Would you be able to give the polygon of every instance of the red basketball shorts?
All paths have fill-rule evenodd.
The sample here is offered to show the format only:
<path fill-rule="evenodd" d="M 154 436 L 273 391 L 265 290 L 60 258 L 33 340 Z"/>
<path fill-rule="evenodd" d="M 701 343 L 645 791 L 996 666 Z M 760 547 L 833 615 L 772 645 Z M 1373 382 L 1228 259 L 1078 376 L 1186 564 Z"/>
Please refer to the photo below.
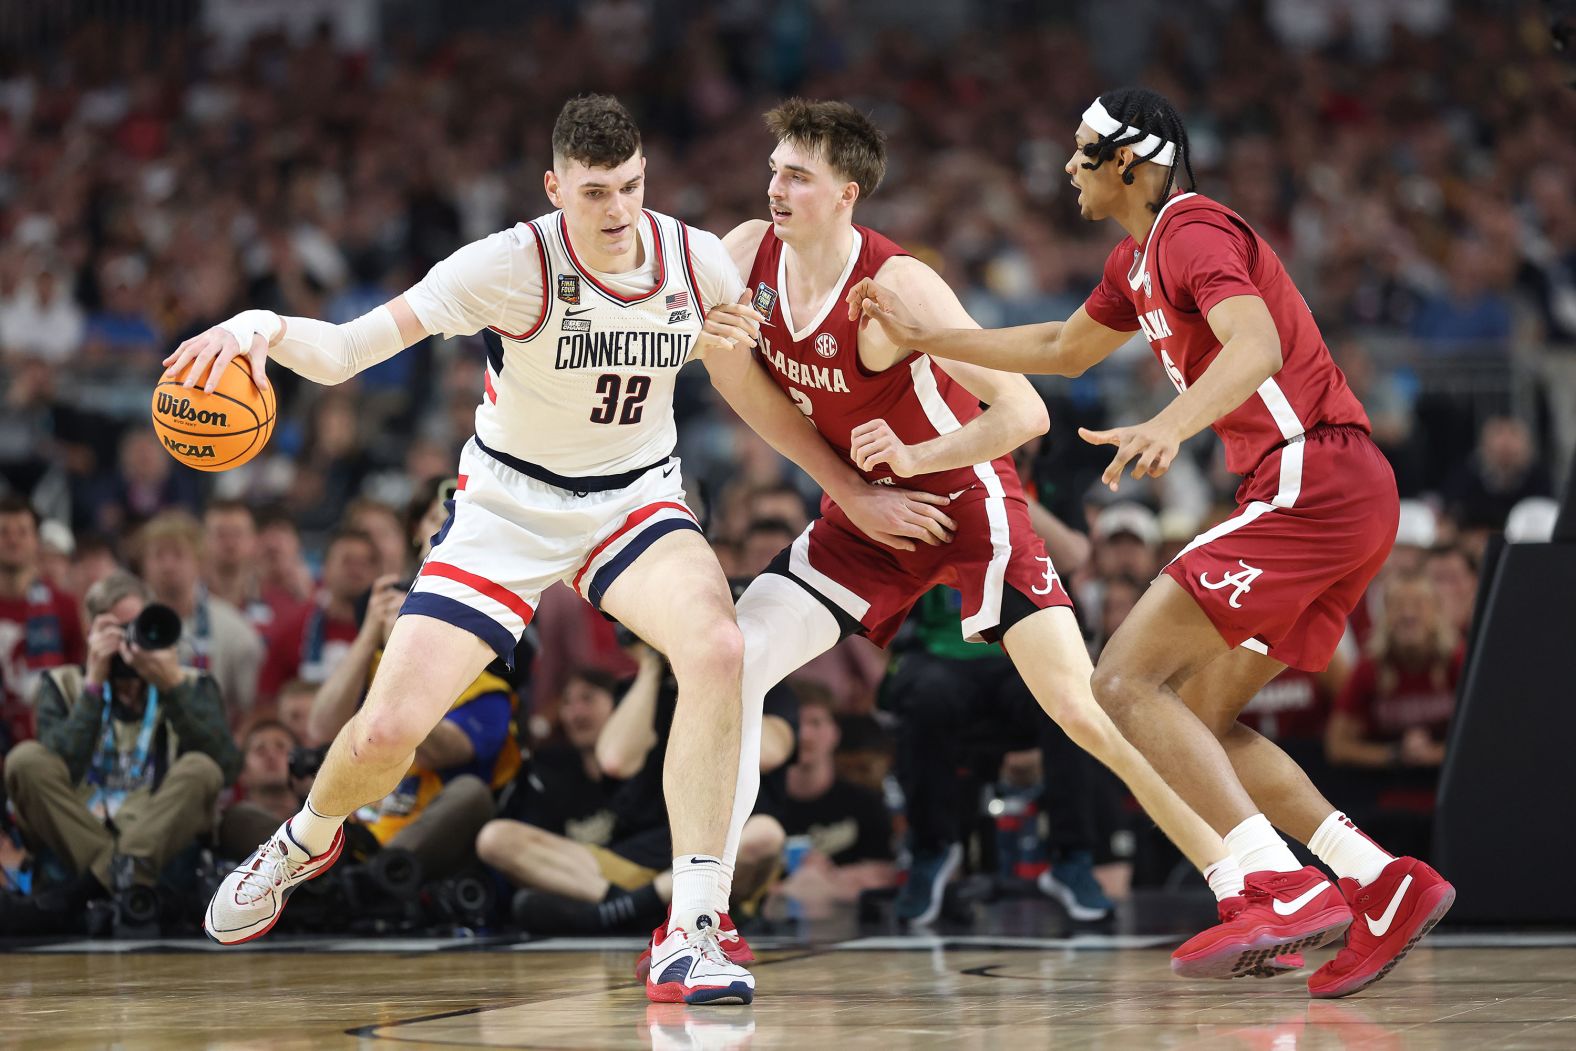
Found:
<path fill-rule="evenodd" d="M 994 465 L 982 465 L 981 482 L 942 508 L 958 526 L 952 542 L 936 546 L 917 542 L 914 552 L 899 551 L 869 538 L 850 522 L 837 505 L 825 504 L 827 514 L 813 522 L 774 563 L 772 568 L 793 578 L 860 625 L 864 635 L 881 647 L 890 642 L 918 598 L 936 584 L 954 586 L 962 595 L 962 634 L 970 641 L 996 641 L 1011 623 L 1003 623 L 1003 595 L 1007 587 L 1019 593 L 1032 609 L 1073 605 L 1039 537 L 1032 531 L 1026 503 L 1014 480 L 1004 487 Z M 1012 601 L 1010 608 L 1022 609 L 1026 604 Z"/>
<path fill-rule="evenodd" d="M 1321 426 L 1269 454 L 1237 490 L 1238 513 L 1193 539 L 1164 570 L 1194 598 L 1229 645 L 1250 648 L 1298 669 L 1318 672 L 1326 667 L 1346 629 L 1347 619 L 1388 556 L 1397 532 L 1398 496 L 1392 468 L 1366 433 L 1353 426 Z"/>

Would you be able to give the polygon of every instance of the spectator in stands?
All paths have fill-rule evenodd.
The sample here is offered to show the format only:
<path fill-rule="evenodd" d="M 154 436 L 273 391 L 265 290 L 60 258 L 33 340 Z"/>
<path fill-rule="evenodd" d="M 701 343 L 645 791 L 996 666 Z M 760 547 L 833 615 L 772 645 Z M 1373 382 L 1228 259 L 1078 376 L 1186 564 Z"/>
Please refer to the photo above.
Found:
<path fill-rule="evenodd" d="M 119 472 L 104 481 L 95 497 L 98 513 L 93 525 L 97 530 L 113 535 L 124 535 L 163 510 L 184 509 L 195 513 L 200 505 L 200 486 L 194 471 L 177 469 L 177 463 L 161 446 L 150 428 L 138 426 L 127 430 L 121 439 L 119 447 Z"/>
<path fill-rule="evenodd" d="M 210 500 L 203 513 L 204 541 L 203 584 L 209 594 L 225 601 L 242 611 L 259 635 L 266 639 L 278 622 L 279 605 L 288 611 L 295 603 L 280 599 L 284 597 L 277 587 L 271 589 L 276 602 L 271 605 L 265 596 L 260 542 L 256 519 L 249 505 L 241 500 Z"/>
<path fill-rule="evenodd" d="M 1521 500 L 1530 496 L 1546 496 L 1552 492 L 1549 474 L 1541 462 L 1527 426 L 1514 417 L 1501 416 L 1488 419 L 1481 429 L 1477 448 L 1469 463 L 1460 466 L 1447 483 L 1446 493 L 1449 512 L 1472 546 L 1474 556 L 1480 554 L 1487 532 L 1502 529 L 1511 509 Z"/>
<path fill-rule="evenodd" d="M 1443 762 L 1449 722 L 1453 713 L 1464 651 L 1456 629 L 1428 578 L 1420 574 L 1400 574 L 1390 577 L 1385 587 L 1383 617 L 1375 627 L 1367 651 L 1335 704 L 1326 736 L 1327 755 L 1332 764 L 1374 769 L 1410 767 L 1436 769 Z"/>
<path fill-rule="evenodd" d="M 257 520 L 260 587 L 261 598 L 272 609 L 271 634 L 300 614 L 301 608 L 311 603 L 316 591 L 316 583 L 302 552 L 300 534 L 295 524 L 283 510 L 275 508 L 261 514 Z"/>
<path fill-rule="evenodd" d="M 70 568 L 68 574 L 68 593 L 75 595 L 85 595 L 93 585 L 121 567 L 114 548 L 102 534 L 88 533 L 75 535 Z"/>
<path fill-rule="evenodd" d="M 776 518 L 754 519 L 746 529 L 741 541 L 737 576 L 752 577 L 768 564 L 781 551 L 788 547 L 796 538 L 803 527 L 796 531 L 787 520 Z"/>
<path fill-rule="evenodd" d="M 1457 634 L 1458 641 L 1465 643 L 1470 626 L 1475 604 L 1478 578 L 1476 565 L 1472 557 L 1462 545 L 1439 546 L 1429 551 L 1424 567 L 1446 620 Z"/>
<path fill-rule="evenodd" d="M 69 583 L 71 560 L 75 550 L 75 539 L 69 527 L 59 520 L 44 520 L 39 525 L 39 564 L 40 576 L 58 589 L 70 591 Z"/>
<path fill-rule="evenodd" d="M 595 754 L 603 775 L 624 781 L 611 803 L 615 816 L 609 845 L 583 843 L 516 820 L 500 818 L 487 824 L 476 841 L 478 855 L 519 888 L 512 907 L 515 920 L 531 933 L 583 933 L 648 928 L 661 920 L 672 893 L 672 850 L 663 792 L 663 769 L 678 689 L 662 656 L 635 642 L 639 671 L 600 733 Z M 733 908 L 749 904 L 763 894 L 785 839 L 780 820 L 762 811 L 780 805 L 784 794 L 782 770 L 794 750 L 796 702 L 789 688 L 779 685 L 767 694 L 762 728 L 760 801 L 742 833 L 733 885 Z"/>
<path fill-rule="evenodd" d="M 284 684 L 279 691 L 276 704 L 276 718 L 292 733 L 301 745 L 313 748 L 329 743 L 327 739 L 322 738 L 312 732 L 311 715 L 317 692 L 317 685 L 298 679 L 292 679 Z"/>
<path fill-rule="evenodd" d="M 881 795 L 837 777 L 834 757 L 841 737 L 829 693 L 813 686 L 795 686 L 799 702 L 799 730 L 797 758 L 787 771 L 787 800 L 783 808 L 782 824 L 787 837 L 803 836 L 809 840 L 809 850 L 794 873 L 779 889 L 814 915 L 817 904 L 854 901 L 863 890 L 895 885 L 897 873 L 894 862 L 892 818 Z"/>
<path fill-rule="evenodd" d="M 35 695 L 40 739 L 17 746 L 6 759 L 5 785 L 31 845 L 50 852 L 71 873 L 72 883 L 11 912 L 12 929 L 45 929 L 79 921 L 84 904 L 133 884 L 154 885 L 168 862 L 210 825 L 219 790 L 237 776 L 242 759 L 226 724 L 223 698 L 212 675 L 180 664 L 174 648 L 144 651 L 127 640 L 127 629 L 151 598 L 147 586 L 129 574 L 118 571 L 96 585 L 83 602 L 90 622 L 86 664 L 54 667 L 40 680 Z"/>
<path fill-rule="evenodd" d="M 32 699 L 41 673 L 49 669 L 83 662 L 86 645 L 75 599 L 43 579 L 40 572 L 39 517 L 29 503 L 16 496 L 0 497 L 0 757 L 15 743 L 33 737 Z"/>
<path fill-rule="evenodd" d="M 264 658 L 264 642 L 238 607 L 207 592 L 200 579 L 203 533 L 200 522 L 184 511 L 169 511 L 154 517 L 137 532 L 132 543 L 134 562 L 157 601 L 173 608 L 183 618 L 179 652 L 181 664 L 212 673 L 229 708 L 231 724 L 238 725 L 250 716 L 255 705 L 258 674 Z"/>
<path fill-rule="evenodd" d="M 1006 752 L 1039 745 L 1047 778 L 1040 799 L 1050 821 L 1050 867 L 1038 881 L 1041 891 L 1061 902 L 1075 920 L 1090 921 L 1106 918 L 1114 908 L 1093 875 L 1099 796 L 1092 779 L 1096 761 L 1078 748 L 1042 710 L 998 644 L 966 643 L 959 630 L 961 595 L 951 588 L 936 587 L 922 597 L 910 615 L 918 647 L 900 657 L 883 691 L 884 701 L 899 719 L 897 767 L 907 809 L 912 862 L 895 910 L 900 919 L 919 925 L 932 923 L 940 913 L 945 886 L 962 864 L 964 827 L 973 819 L 971 781 L 959 768 L 971 771 L 973 786 L 993 778 Z"/>
<path fill-rule="evenodd" d="M 611 804 L 623 781 L 605 775 L 596 756 L 596 743 L 615 707 L 620 688 L 615 678 L 596 668 L 578 668 L 569 674 L 557 712 L 564 743 L 536 750 L 523 765 L 513 791 L 499 817 L 515 820 L 584 845 L 607 847 L 612 840 L 616 816 Z"/>
<path fill-rule="evenodd" d="M 378 552 L 371 538 L 364 533 L 346 530 L 335 534 L 330 540 L 324 557 L 321 586 L 314 602 L 301 609 L 289 622 L 283 623 L 273 637 L 257 689 L 260 700 L 274 700 L 281 685 L 293 677 L 320 684 L 330 676 L 364 628 L 358 608 L 365 600 L 377 577 Z"/>
<path fill-rule="evenodd" d="M 253 724 L 241 739 L 243 764 L 235 786 L 236 798 L 221 816 L 218 832 L 218 848 L 221 858 L 244 858 L 255 848 L 257 840 L 249 835 L 257 828 L 272 829 L 299 811 L 305 797 L 293 782 L 289 770 L 291 754 L 301 743 L 284 723 L 265 718 Z"/>
<path fill-rule="evenodd" d="M 346 509 L 345 522 L 350 529 L 362 532 L 371 538 L 378 553 L 377 575 L 392 575 L 404 580 L 412 569 L 410 562 L 411 552 L 404 520 L 399 512 L 385 504 L 367 499 L 357 499 Z"/>
<path fill-rule="evenodd" d="M 1425 298 L 1418 308 L 1411 327 L 1411 334 L 1428 349 L 1437 352 L 1468 350 L 1506 354 L 1512 330 L 1512 304 L 1506 288 L 1509 268 L 1498 266 L 1490 248 L 1476 239 L 1461 239 L 1451 247 L 1448 263 L 1448 287 L 1436 295 Z"/>

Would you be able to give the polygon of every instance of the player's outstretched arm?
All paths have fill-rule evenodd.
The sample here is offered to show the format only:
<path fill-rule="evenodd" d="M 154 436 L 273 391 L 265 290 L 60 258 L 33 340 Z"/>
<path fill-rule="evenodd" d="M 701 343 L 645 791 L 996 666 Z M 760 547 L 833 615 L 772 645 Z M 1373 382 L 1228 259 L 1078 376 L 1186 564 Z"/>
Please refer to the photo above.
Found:
<path fill-rule="evenodd" d="M 853 430 L 851 451 L 857 467 L 868 470 L 884 462 L 900 477 L 939 472 L 986 462 L 1010 452 L 1048 429 L 1049 421 L 1043 401 L 1023 376 L 959 361 L 945 361 L 939 365 L 988 408 L 982 414 L 957 429 L 916 445 L 904 445 L 883 419 L 870 421 Z M 883 266 L 881 275 L 895 295 L 901 297 L 918 327 L 934 330 L 979 330 L 948 285 L 928 266 L 912 258 L 898 256 Z M 892 367 L 910 348 L 891 342 L 884 330 L 867 328 L 859 333 L 860 360 L 870 369 Z"/>
<path fill-rule="evenodd" d="M 335 385 L 397 353 L 426 336 L 426 332 L 402 295 L 350 322 L 338 325 L 301 317 L 284 317 L 267 310 L 247 310 L 184 342 L 162 362 L 173 375 L 184 375 L 184 384 L 190 388 L 207 371 L 206 391 L 212 392 L 229 361 L 244 354 L 249 360 L 253 380 L 261 390 L 268 386 L 265 367 L 270 356 L 299 375 L 324 385 Z"/>
<path fill-rule="evenodd" d="M 1133 478 L 1161 477 L 1173 462 L 1181 443 L 1241 405 L 1282 367 L 1282 350 L 1277 328 L 1263 300 L 1255 295 L 1241 295 L 1221 300 L 1205 316 L 1222 349 L 1203 375 L 1150 420 L 1134 426 L 1097 431 L 1080 428 L 1080 436 L 1090 443 L 1116 446 L 1118 452 L 1102 476 L 1102 482 L 1115 492 L 1123 469 L 1131 462 Z"/>
<path fill-rule="evenodd" d="M 927 322 L 910 308 L 901 292 L 869 278 L 851 288 L 847 298 L 850 320 L 861 320 L 862 327 L 875 321 L 889 339 L 900 348 L 917 350 L 933 357 L 969 363 L 1006 372 L 1075 376 L 1102 361 L 1131 337 L 1131 333 L 1111 329 L 1094 321 L 1081 306 L 1066 322 L 1048 322 L 1002 329 L 982 329 L 976 326 L 950 327 Z"/>
<path fill-rule="evenodd" d="M 740 418 L 776 450 L 804 470 L 847 513 L 851 521 L 874 540 L 901 550 L 913 550 L 917 541 L 934 545 L 951 540 L 955 525 L 941 509 L 947 498 L 919 492 L 871 486 L 837 453 L 753 359 L 750 352 L 759 336 L 759 314 L 743 304 L 722 304 L 709 311 L 703 333 L 696 345 L 714 386 Z"/>

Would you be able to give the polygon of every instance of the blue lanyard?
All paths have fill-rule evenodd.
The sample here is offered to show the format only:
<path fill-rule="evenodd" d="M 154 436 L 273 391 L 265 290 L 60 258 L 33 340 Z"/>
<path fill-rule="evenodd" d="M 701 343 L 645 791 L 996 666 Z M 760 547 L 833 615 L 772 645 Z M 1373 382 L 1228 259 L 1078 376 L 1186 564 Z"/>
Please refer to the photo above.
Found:
<path fill-rule="evenodd" d="M 101 817 L 112 817 L 129 791 L 128 785 L 138 785 L 145 778 L 151 745 L 157 723 L 158 692 L 155 686 L 148 685 L 144 716 L 134 747 L 129 755 L 119 753 L 113 727 L 111 684 L 105 683 L 102 687 L 104 700 L 100 744 L 88 771 L 88 782 L 95 787 L 88 803 L 89 809 Z"/>

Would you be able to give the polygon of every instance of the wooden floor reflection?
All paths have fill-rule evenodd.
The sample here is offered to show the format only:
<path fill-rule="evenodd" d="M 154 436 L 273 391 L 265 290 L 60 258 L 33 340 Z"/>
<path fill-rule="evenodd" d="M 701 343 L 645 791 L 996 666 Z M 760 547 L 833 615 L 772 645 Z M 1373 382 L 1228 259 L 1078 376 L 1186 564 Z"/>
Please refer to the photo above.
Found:
<path fill-rule="evenodd" d="M 630 952 L 445 951 L 284 953 L 189 951 L 130 953 L 33 952 L 0 955 L 0 1049 L 262 1049 L 499 1047 L 599 1049 L 931 1049 L 1231 1049 L 1576 1048 L 1576 947 L 1419 948 L 1394 975 L 1355 997 L 1333 1002 L 1308 1000 L 1301 974 L 1270 981 L 1183 982 L 1170 977 L 1165 949 L 1048 950 L 967 947 L 898 951 L 856 947 L 767 951 L 756 971 L 761 996 L 753 1007 L 697 1009 L 649 1005 L 629 973 Z"/>

